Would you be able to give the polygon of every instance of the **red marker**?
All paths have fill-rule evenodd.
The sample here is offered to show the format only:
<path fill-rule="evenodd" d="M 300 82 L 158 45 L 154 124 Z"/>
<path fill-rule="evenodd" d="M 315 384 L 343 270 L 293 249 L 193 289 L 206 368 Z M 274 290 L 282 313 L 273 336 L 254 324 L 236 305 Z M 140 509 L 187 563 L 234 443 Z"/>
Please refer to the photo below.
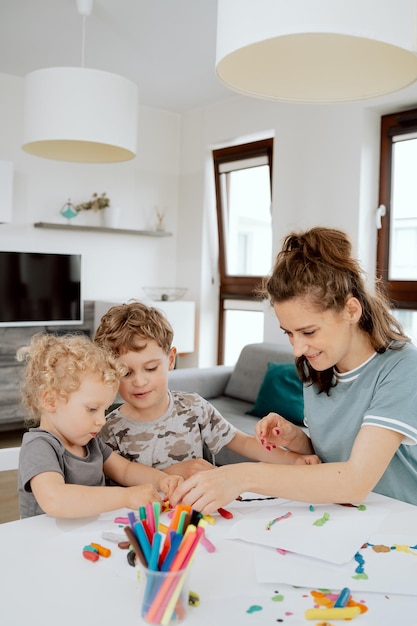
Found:
<path fill-rule="evenodd" d="M 231 519 L 233 518 L 233 514 L 229 511 L 228 511 L 223 508 L 219 508 L 218 511 L 219 514 L 226 519 Z"/>

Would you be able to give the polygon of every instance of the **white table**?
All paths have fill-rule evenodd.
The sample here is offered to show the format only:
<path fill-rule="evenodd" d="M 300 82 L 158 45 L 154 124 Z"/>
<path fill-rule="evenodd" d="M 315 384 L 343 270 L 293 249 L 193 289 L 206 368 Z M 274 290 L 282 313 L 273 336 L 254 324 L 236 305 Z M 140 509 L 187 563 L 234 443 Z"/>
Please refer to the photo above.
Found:
<path fill-rule="evenodd" d="M 101 533 L 108 530 L 123 534 L 123 530 L 113 520 L 118 515 L 127 516 L 125 510 L 103 515 L 99 517 L 74 520 L 62 520 L 41 516 L 0 525 L 0 561 L 1 565 L 0 604 L 0 621 L 2 626 L 21 626 L 27 624 L 51 626 L 142 624 L 138 598 L 136 570 L 127 563 L 126 552 L 102 539 Z M 208 535 L 217 550 L 210 554 L 200 545 L 191 570 L 191 589 L 200 595 L 200 606 L 189 610 L 185 623 L 189 626 L 223 626 L 227 624 L 276 625 L 279 619 L 285 626 L 314 625 L 323 620 L 308 621 L 304 617 L 304 610 L 313 606 L 310 589 L 293 588 L 284 584 L 257 584 L 255 575 L 253 557 L 256 546 L 244 542 L 225 539 L 225 535 L 232 524 L 248 512 L 249 507 L 262 506 L 262 503 L 233 503 L 228 508 L 234 512 L 234 520 L 230 521 L 217 516 L 215 526 L 208 526 Z M 417 626 L 417 596 L 406 596 L 369 593 L 363 593 L 357 600 L 365 600 L 370 610 L 353 620 L 352 626 L 390 626 L 394 624 L 404 626 Z M 395 529 L 395 533 L 414 533 L 417 542 L 417 508 L 394 500 L 389 500 L 390 514 L 380 529 L 385 532 Z M 82 547 L 93 541 L 112 548 L 112 556 L 93 563 L 82 558 Z M 264 607 L 259 612 L 248 614 L 247 610 L 252 604 Z M 277 592 L 284 598 L 279 602 L 270 601 Z M 347 622 L 329 620 L 336 626 Z"/>

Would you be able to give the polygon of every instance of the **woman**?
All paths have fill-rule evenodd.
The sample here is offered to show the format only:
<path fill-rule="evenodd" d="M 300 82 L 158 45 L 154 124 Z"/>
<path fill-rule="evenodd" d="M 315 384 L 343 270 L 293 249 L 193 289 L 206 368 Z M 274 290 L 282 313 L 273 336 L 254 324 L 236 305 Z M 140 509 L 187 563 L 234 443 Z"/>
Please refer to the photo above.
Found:
<path fill-rule="evenodd" d="M 269 297 L 280 325 L 292 344 L 297 367 L 304 386 L 305 421 L 310 437 L 301 429 L 276 414 L 269 414 L 256 425 L 256 435 L 261 445 L 269 448 L 283 446 L 302 454 L 316 453 L 324 464 L 305 466 L 287 466 L 264 463 L 245 463 L 226 466 L 194 475 L 175 490 L 172 502 L 182 501 L 207 514 L 236 498 L 241 492 L 247 491 L 312 503 L 341 502 L 361 503 L 373 491 L 417 505 L 417 351 L 390 312 L 389 304 L 377 283 L 375 293 L 368 292 L 360 265 L 351 255 L 351 244 L 345 233 L 334 229 L 317 227 L 300 234 L 293 233 L 286 237 L 271 274 L 264 282 L 264 291 Z"/>

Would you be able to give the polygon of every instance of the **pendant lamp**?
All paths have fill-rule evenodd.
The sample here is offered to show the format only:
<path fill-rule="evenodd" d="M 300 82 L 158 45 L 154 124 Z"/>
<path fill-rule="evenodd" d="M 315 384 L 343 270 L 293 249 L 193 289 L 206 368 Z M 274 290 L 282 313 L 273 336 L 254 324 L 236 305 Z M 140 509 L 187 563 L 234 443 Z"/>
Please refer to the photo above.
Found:
<path fill-rule="evenodd" d="M 227 87 L 242 94 L 269 100 L 306 103 L 330 103 L 356 101 L 382 96 L 405 88 L 417 80 L 416 24 L 417 16 L 417 2 L 413 0 L 218 0 L 216 68 L 217 77 Z"/>
<path fill-rule="evenodd" d="M 134 158 L 136 152 L 138 103 L 138 89 L 136 84 L 121 76 L 107 72 L 84 67 L 85 19 L 91 12 L 92 0 L 77 0 L 77 7 L 83 18 L 83 46 L 81 67 L 55 67 L 37 70 L 25 76 L 24 111 L 24 142 L 22 147 L 26 152 L 46 159 L 90 163 L 120 162 Z"/>

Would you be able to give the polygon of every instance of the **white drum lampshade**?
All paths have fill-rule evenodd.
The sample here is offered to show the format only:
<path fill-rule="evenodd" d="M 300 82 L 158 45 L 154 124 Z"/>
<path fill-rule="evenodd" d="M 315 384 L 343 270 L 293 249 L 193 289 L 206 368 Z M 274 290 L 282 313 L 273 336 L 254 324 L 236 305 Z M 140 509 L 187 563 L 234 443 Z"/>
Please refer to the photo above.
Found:
<path fill-rule="evenodd" d="M 385 95 L 407 87 L 417 80 L 416 27 L 416 0 L 218 0 L 216 74 L 224 85 L 244 95 L 279 101 L 314 103 L 326 103 L 356 101 Z"/>
<path fill-rule="evenodd" d="M 24 138 L 23 149 L 28 153 L 49 159 L 77 162 L 92 163 L 119 162 L 134 158 L 136 153 L 138 109 L 138 88 L 134 83 L 119 75 L 82 67 L 58 67 L 38 70 L 27 75 L 25 79 L 24 114 Z"/>

